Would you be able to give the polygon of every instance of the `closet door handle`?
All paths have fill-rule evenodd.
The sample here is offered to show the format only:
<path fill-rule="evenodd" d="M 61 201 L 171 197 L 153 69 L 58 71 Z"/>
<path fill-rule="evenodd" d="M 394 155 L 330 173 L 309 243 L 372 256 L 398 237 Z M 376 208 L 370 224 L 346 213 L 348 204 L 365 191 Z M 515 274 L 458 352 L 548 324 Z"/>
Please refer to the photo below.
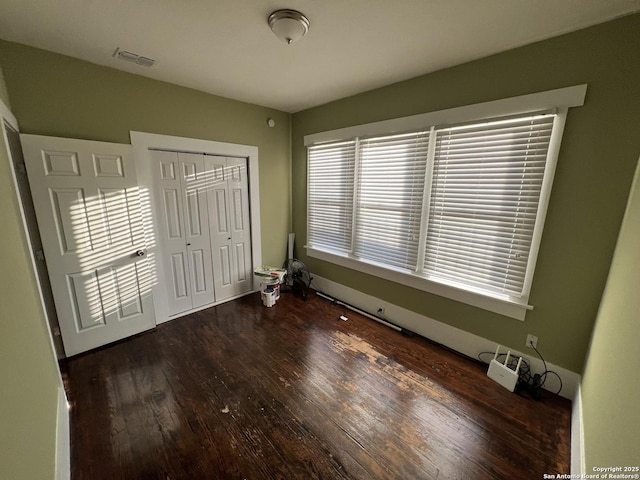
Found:
<path fill-rule="evenodd" d="M 186 246 L 191 246 L 191 243 L 187 243 Z"/>

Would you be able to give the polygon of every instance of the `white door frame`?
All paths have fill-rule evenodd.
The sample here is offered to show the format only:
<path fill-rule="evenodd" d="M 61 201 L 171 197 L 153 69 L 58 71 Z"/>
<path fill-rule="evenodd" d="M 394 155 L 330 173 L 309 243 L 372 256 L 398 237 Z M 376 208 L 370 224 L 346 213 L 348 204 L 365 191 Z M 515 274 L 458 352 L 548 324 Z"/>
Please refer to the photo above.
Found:
<path fill-rule="evenodd" d="M 71 472 L 70 460 L 71 456 L 70 443 L 70 423 L 69 408 L 63 382 L 58 363 L 54 361 L 57 357 L 56 349 L 53 340 L 53 335 L 50 325 L 50 319 L 47 313 L 46 303 L 38 277 L 36 259 L 30 245 L 27 249 L 31 266 L 31 271 L 35 282 L 46 329 L 49 335 L 49 343 L 51 350 L 51 357 L 55 364 L 55 370 L 57 379 L 58 397 L 57 413 L 55 474 L 55 479 L 64 480 L 70 479 Z M 20 213 L 21 227 L 24 237 L 25 244 L 29 246 L 27 222 L 21 199 L 19 197 L 19 189 L 8 140 L 4 126 L 4 121 L 16 131 L 21 132 L 16 118 L 1 98 L 0 101 L 0 128 L 6 149 L 6 153 L 13 183 L 16 200 Z"/>
<path fill-rule="evenodd" d="M 153 162 L 148 150 L 153 149 L 195 153 L 202 153 L 230 157 L 247 157 L 249 177 L 249 195 L 251 222 L 251 228 L 252 260 L 254 269 L 262 265 L 261 246 L 259 175 L 258 147 L 199 139 L 131 131 L 130 136 L 137 173 L 139 186 L 154 196 L 154 191 L 152 170 Z M 157 324 L 170 320 L 169 309 L 165 293 L 165 286 L 159 283 L 155 283 L 153 293 Z M 149 229 L 154 232 L 154 237 L 148 239 L 149 251 L 150 258 L 157 258 L 159 240 L 153 227 Z M 155 209 L 155 201 L 150 201 L 152 216 L 147 222 L 153 222 L 160 218 Z M 165 275 L 161 262 L 156 261 L 157 277 L 161 282 Z M 150 227 L 154 224 L 148 223 Z"/>
<path fill-rule="evenodd" d="M 18 183 L 11 156 L 11 152 L 9 148 L 9 143 L 4 126 L 4 122 L 8 123 L 15 131 L 20 132 L 17 120 L 3 101 L 0 98 L 0 128 L 5 144 L 7 157 L 9 160 L 9 166 L 15 191 L 17 204 L 20 212 L 21 226 L 25 236 L 25 244 L 30 245 L 28 240 L 28 231 L 27 222 L 21 200 L 20 201 L 18 190 Z M 30 246 L 28 250 L 31 267 L 37 289 L 37 291 L 49 336 L 53 357 L 57 358 L 56 350 L 53 341 L 53 335 L 50 324 L 50 319 L 47 313 L 46 304 L 40 283 L 37 279 L 38 278 L 37 271 L 36 259 Z M 62 380 L 59 374 L 60 385 L 62 386 Z M 56 369 L 59 373 L 57 366 Z"/>

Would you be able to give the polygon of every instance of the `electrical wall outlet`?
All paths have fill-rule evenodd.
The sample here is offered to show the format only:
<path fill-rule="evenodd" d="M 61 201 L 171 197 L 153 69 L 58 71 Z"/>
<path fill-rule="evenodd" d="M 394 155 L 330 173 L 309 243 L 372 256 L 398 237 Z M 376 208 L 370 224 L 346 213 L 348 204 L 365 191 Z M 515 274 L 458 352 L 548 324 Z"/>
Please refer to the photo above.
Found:
<path fill-rule="evenodd" d="M 527 336 L 526 343 L 526 347 L 532 348 L 537 348 L 537 345 L 538 337 L 531 334 L 528 334 Z"/>

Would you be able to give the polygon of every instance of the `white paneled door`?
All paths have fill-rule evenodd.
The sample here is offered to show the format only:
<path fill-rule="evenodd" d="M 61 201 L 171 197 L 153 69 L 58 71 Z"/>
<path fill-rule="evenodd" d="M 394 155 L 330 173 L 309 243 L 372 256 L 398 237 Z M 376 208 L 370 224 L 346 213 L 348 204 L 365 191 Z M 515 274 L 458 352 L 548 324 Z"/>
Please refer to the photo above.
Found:
<path fill-rule="evenodd" d="M 213 213 L 212 222 L 210 226 L 216 297 L 220 300 L 251 291 L 252 286 L 250 216 L 248 197 L 247 159 L 205 155 L 205 167 L 209 184 L 208 193 L 209 210 Z"/>
<path fill-rule="evenodd" d="M 209 226 L 206 184 L 203 155 L 199 154 L 163 151 L 153 151 L 153 157 L 155 161 L 154 176 L 158 209 L 157 229 L 162 249 L 162 261 L 164 265 L 170 316 L 209 304 L 215 301 L 211 253 L 209 241 Z"/>
<path fill-rule="evenodd" d="M 149 217 L 148 193 L 139 189 L 130 145 L 30 135 L 21 135 L 24 156 L 49 273 L 66 354 L 71 356 L 156 327 L 151 287 L 156 281 L 147 253 L 144 226 Z"/>
<path fill-rule="evenodd" d="M 251 245 L 247 166 L 246 158 L 235 158 L 202 154 L 152 150 L 154 192 L 157 215 L 157 229 L 169 307 L 169 315 L 173 316 L 240 295 L 252 290 Z"/>

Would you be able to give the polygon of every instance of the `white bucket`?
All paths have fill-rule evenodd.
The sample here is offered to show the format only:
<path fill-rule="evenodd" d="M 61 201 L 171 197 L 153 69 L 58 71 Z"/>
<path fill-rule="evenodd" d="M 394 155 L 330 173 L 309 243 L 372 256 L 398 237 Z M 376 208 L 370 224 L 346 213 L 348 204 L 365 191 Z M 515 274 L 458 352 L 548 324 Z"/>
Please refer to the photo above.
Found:
<path fill-rule="evenodd" d="M 259 290 L 262 292 L 269 287 L 273 287 L 272 288 L 275 293 L 275 298 L 277 301 L 280 297 L 280 283 L 278 277 L 268 277 L 257 275 L 254 276 L 258 282 L 259 286 Z"/>
<path fill-rule="evenodd" d="M 275 305 L 276 301 L 276 296 L 275 291 L 271 289 L 267 290 L 266 289 L 261 291 L 261 296 L 263 305 L 267 307 L 271 307 Z"/>

